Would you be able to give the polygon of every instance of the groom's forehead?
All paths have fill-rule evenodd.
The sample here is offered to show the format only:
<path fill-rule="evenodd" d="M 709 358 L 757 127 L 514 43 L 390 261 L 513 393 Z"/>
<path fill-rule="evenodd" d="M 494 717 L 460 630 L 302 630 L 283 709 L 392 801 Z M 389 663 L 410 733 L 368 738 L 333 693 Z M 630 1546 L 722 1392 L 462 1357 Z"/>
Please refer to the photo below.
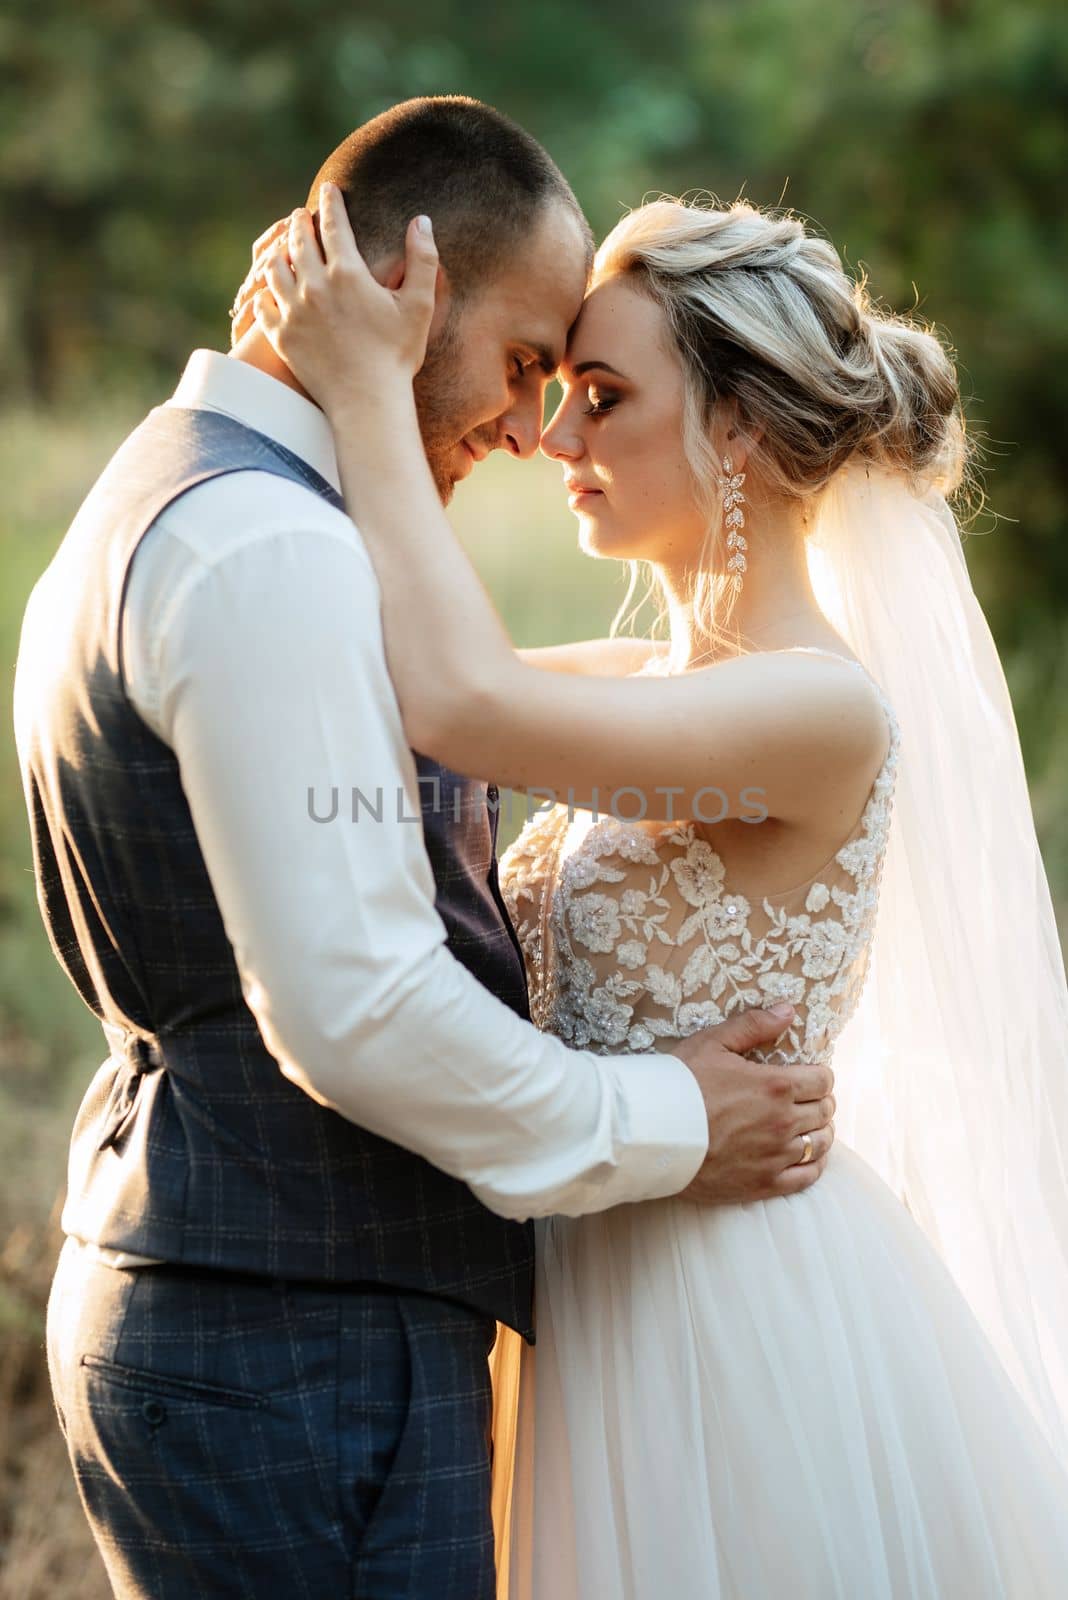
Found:
<path fill-rule="evenodd" d="M 587 286 L 589 264 L 585 244 L 572 217 L 552 213 L 512 259 L 488 292 L 500 329 L 509 340 L 528 349 L 548 376 L 555 372 L 563 360 L 571 330 L 579 316 Z"/>
<path fill-rule="evenodd" d="M 549 379 L 555 377 L 559 369 L 565 362 L 579 318 L 575 317 L 568 325 L 562 318 L 555 322 L 548 318 L 544 319 L 528 318 L 525 322 L 517 323 L 513 341 L 515 345 L 529 353 L 538 369 Z"/>

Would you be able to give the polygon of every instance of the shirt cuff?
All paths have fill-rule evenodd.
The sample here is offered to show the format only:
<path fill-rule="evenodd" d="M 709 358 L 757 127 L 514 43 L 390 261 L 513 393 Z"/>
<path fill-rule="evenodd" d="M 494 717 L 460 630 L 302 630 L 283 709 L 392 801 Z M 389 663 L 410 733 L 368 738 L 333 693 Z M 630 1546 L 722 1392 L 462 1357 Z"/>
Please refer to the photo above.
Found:
<path fill-rule="evenodd" d="M 619 1158 L 616 1168 L 599 1187 L 597 1208 L 669 1197 L 686 1188 L 701 1167 L 709 1146 L 708 1114 L 697 1079 L 683 1061 L 673 1055 L 644 1053 L 612 1058 L 620 1133 Z"/>

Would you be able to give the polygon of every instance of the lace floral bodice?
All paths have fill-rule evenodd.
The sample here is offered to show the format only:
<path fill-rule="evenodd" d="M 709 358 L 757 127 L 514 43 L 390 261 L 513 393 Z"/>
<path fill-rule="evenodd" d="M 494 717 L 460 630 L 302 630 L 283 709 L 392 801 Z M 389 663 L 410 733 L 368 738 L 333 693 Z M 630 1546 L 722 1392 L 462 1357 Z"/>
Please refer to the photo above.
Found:
<path fill-rule="evenodd" d="M 867 971 L 889 826 L 900 738 L 893 709 L 873 679 L 889 723 L 890 745 L 859 822 L 832 859 L 805 883 L 755 901 L 732 889 L 724 862 L 692 822 L 631 823 L 576 813 L 560 805 L 530 821 L 500 862 L 500 884 L 526 960 L 533 1022 L 577 1048 L 627 1053 L 657 1049 L 658 1039 L 684 1037 L 744 1009 L 788 1000 L 796 1007 L 795 1020 L 773 1048 L 751 1053 L 771 1062 L 830 1061 L 835 1039 L 856 1007 Z"/>

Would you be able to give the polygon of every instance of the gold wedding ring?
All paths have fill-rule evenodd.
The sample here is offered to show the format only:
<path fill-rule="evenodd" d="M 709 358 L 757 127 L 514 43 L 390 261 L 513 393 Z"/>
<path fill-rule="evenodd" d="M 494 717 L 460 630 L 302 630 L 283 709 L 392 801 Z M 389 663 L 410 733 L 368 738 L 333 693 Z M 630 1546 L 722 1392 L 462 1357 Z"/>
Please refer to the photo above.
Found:
<path fill-rule="evenodd" d="M 811 1161 L 813 1154 L 813 1142 L 810 1134 L 806 1132 L 801 1135 L 804 1148 L 804 1152 L 799 1163 L 803 1165 Z"/>

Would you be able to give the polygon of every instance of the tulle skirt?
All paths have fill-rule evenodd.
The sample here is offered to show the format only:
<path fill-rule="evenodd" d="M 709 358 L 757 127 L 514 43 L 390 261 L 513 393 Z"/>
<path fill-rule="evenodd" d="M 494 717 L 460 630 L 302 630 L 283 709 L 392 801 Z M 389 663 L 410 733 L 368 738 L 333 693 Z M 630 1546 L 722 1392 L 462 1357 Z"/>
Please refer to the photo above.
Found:
<path fill-rule="evenodd" d="M 675 1199 L 538 1223 L 537 1344 L 533 1349 L 502 1328 L 494 1354 L 494 1500 L 501 1600 L 992 1600 L 1063 1600 L 1068 1593 L 1068 1464 L 1057 1459 L 937 1254 L 898 1199 L 854 1152 L 838 1143 L 818 1184 L 800 1196 L 708 1210 Z"/>

